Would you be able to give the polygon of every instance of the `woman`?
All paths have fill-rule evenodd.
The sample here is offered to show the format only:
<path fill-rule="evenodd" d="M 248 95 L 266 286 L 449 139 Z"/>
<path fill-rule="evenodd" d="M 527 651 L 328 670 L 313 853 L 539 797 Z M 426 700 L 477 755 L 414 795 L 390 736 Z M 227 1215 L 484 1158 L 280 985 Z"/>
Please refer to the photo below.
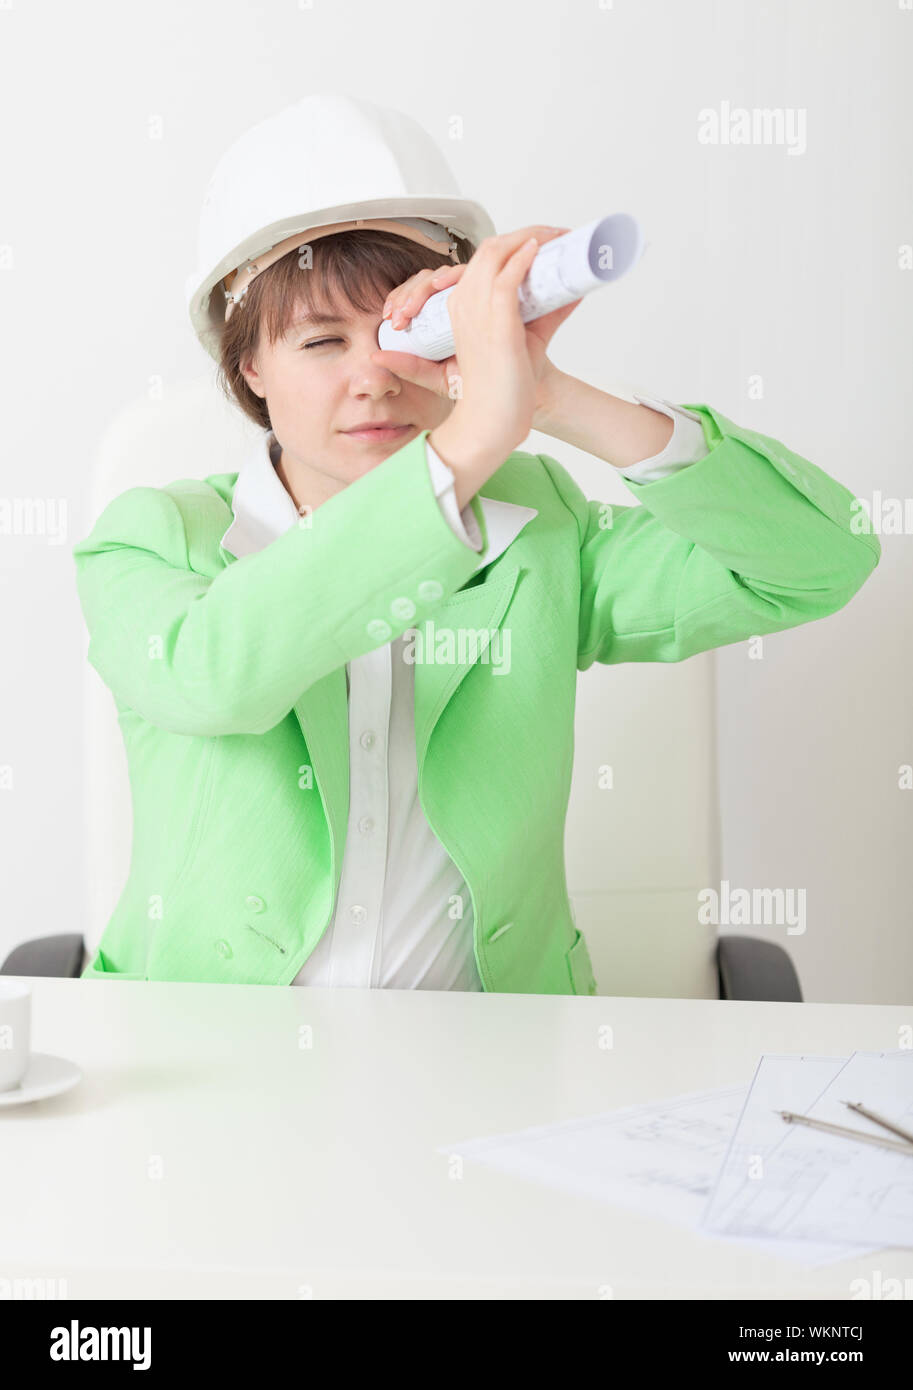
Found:
<path fill-rule="evenodd" d="M 91 661 L 113 692 L 126 745 L 134 805 L 134 845 L 129 878 L 86 977 L 595 994 L 589 955 L 568 903 L 562 844 L 572 768 L 576 675 L 594 662 L 669 661 L 825 616 L 845 606 L 880 559 L 878 538 L 851 525 L 853 495 L 815 465 L 705 405 L 682 407 L 641 396 L 627 403 L 553 368 L 545 349 L 574 304 L 524 326 L 516 296 L 539 242 L 564 229 L 530 228 L 498 237 L 483 208 L 460 197 L 430 137 L 407 118 L 342 96 L 312 96 L 245 134 L 217 166 L 201 218 L 201 269 L 189 285 L 191 319 L 232 397 L 259 428 L 243 469 L 120 494 L 74 551 Z M 402 326 L 435 290 L 449 285 L 456 354 L 442 365 L 376 348 L 382 313 Z M 642 506 L 613 507 L 587 499 L 557 460 L 518 450 L 531 427 L 586 450 L 619 470 Z"/>

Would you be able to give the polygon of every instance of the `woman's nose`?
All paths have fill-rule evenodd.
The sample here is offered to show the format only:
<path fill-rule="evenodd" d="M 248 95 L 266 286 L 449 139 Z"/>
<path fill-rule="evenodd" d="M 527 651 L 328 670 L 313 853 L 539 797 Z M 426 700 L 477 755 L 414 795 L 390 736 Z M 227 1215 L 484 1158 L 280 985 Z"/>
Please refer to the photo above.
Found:
<path fill-rule="evenodd" d="M 373 361 L 371 355 L 378 350 L 375 342 L 363 355 L 353 370 L 352 375 L 353 386 L 359 383 L 369 383 L 376 389 L 390 390 L 396 388 L 401 388 L 401 380 L 385 364 Z"/>

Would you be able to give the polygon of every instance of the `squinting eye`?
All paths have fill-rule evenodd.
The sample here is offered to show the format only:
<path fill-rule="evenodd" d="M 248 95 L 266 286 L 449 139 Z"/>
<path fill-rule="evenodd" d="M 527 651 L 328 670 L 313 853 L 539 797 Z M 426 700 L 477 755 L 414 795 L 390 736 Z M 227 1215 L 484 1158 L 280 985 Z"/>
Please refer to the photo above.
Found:
<path fill-rule="evenodd" d="M 317 340 L 313 342 L 304 344 L 302 345 L 303 349 L 307 349 L 335 342 L 341 342 L 342 340 L 338 338 L 328 338 L 321 340 Z"/>

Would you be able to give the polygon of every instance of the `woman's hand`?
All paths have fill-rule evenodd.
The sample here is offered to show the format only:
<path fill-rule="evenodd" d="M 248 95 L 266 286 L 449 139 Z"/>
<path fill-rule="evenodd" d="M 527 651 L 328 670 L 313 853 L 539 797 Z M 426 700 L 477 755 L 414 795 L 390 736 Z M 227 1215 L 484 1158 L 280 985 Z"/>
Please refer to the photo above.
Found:
<path fill-rule="evenodd" d="M 524 245 L 530 236 L 535 236 L 539 245 L 570 229 L 533 226 L 484 240 L 469 263 L 422 270 L 391 292 L 384 306 L 383 318 L 389 318 L 394 329 L 406 327 L 433 294 L 454 285 L 460 286 L 447 298 L 457 352 L 443 361 L 431 361 L 409 353 L 378 349 L 371 357 L 398 376 L 442 396 L 466 399 L 466 373 L 459 362 L 459 348 L 475 357 L 477 345 L 488 339 L 497 321 L 516 355 L 524 347 L 526 362 L 512 377 L 508 393 L 522 385 L 516 427 L 507 433 L 520 432 L 513 445 L 519 444 L 549 405 L 553 378 L 559 375 L 545 352 L 557 328 L 581 301 L 576 301 L 524 325 L 515 295 L 539 248 Z M 496 389 L 486 366 L 468 374 L 489 399 Z M 486 402 L 480 398 L 473 401 L 473 413 L 487 418 L 489 426 L 497 416 L 486 415 Z M 509 287 L 513 297 L 502 298 L 499 315 L 493 293 L 496 286 Z M 530 417 L 525 429 L 521 426 L 528 413 Z M 457 327 L 457 316 L 461 319 L 461 332 Z"/>

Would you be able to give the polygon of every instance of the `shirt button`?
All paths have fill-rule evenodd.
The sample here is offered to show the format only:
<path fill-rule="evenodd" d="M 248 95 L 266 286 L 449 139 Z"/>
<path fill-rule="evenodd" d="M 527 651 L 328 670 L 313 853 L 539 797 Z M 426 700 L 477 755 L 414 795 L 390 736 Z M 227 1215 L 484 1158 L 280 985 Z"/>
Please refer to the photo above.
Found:
<path fill-rule="evenodd" d="M 407 597 L 398 597 L 391 604 L 391 614 L 398 620 L 407 621 L 415 615 L 416 608 L 414 603 Z"/>
<path fill-rule="evenodd" d="M 216 952 L 224 959 L 228 959 L 232 958 L 233 953 L 230 945 L 225 939 L 220 939 L 215 944 Z"/>
<path fill-rule="evenodd" d="M 263 899 L 255 895 L 250 895 L 245 898 L 245 907 L 248 911 L 258 913 L 265 910 L 265 903 Z"/>
<path fill-rule="evenodd" d="M 353 922 L 359 924 L 363 924 L 367 919 L 368 913 L 364 906 L 360 905 L 355 905 L 350 910 L 350 916 Z"/>
<path fill-rule="evenodd" d="M 359 830 L 364 834 L 370 833 L 374 827 L 374 822 L 372 818 L 368 817 L 362 817 L 358 823 Z"/>
<path fill-rule="evenodd" d="M 363 748 L 369 749 L 374 745 L 375 739 L 373 733 L 369 731 L 364 731 L 360 737 L 360 743 Z"/>
<path fill-rule="evenodd" d="M 388 623 L 381 619 L 374 619 L 369 622 L 366 627 L 366 631 L 372 639 L 381 640 L 389 639 L 392 634 L 392 630 Z"/>
<path fill-rule="evenodd" d="M 423 601 L 433 601 L 439 599 L 443 593 L 443 589 L 441 585 L 438 581 L 432 579 L 421 582 L 418 587 L 418 596 Z"/>

